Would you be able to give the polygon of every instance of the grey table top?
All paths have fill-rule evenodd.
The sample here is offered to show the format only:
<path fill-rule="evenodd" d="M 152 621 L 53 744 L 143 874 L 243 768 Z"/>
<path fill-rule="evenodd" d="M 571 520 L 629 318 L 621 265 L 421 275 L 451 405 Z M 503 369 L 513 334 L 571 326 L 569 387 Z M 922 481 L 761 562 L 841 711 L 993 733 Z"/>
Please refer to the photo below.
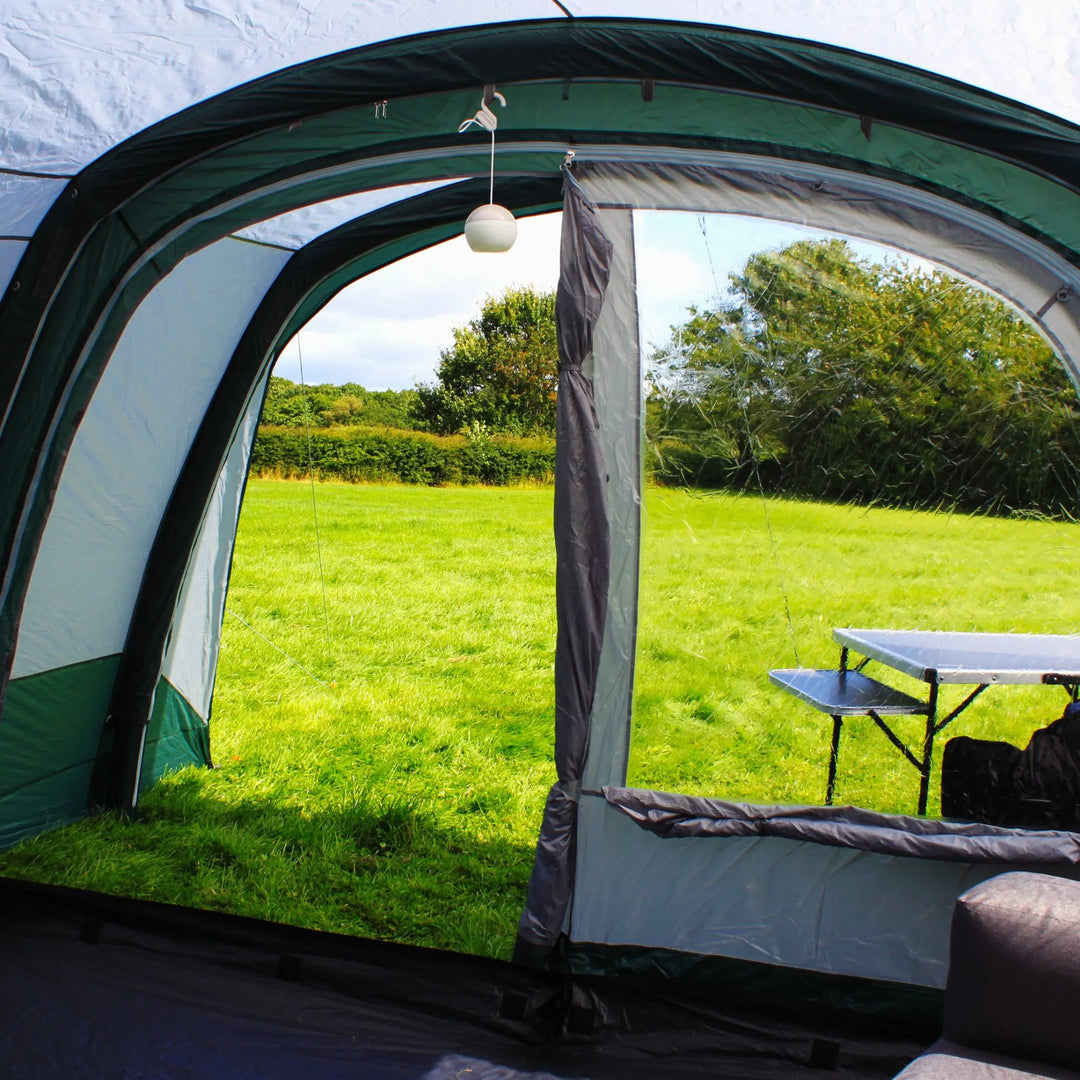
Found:
<path fill-rule="evenodd" d="M 834 640 L 841 646 L 926 682 L 981 684 L 1035 684 L 1060 680 L 1080 680 L 1080 635 L 1025 634 L 843 628 L 834 630 Z"/>

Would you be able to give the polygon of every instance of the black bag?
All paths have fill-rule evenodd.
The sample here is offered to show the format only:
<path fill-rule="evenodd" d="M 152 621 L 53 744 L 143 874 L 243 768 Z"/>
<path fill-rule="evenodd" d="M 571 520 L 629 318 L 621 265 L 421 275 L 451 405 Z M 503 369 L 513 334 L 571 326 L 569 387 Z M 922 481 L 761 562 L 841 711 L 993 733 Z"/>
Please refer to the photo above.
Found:
<path fill-rule="evenodd" d="M 960 737 L 947 741 L 942 758 L 941 815 L 999 825 L 1046 829 L 1080 829 L 1080 703 L 1070 703 L 1060 719 L 1033 733 L 1024 751 L 1007 743 Z"/>
<path fill-rule="evenodd" d="M 1016 812 L 1016 799 L 1013 787 L 1013 776 L 1022 756 L 1020 749 L 1006 742 L 980 740 L 962 736 L 948 740 L 945 746 L 942 759 L 941 788 L 941 812 L 943 817 L 997 824 L 1013 817 Z"/>

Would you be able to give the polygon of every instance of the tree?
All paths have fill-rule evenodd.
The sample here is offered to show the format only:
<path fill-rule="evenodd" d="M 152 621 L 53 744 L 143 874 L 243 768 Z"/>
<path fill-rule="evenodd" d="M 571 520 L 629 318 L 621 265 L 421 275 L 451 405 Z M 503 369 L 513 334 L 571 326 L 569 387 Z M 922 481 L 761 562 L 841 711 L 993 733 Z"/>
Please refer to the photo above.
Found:
<path fill-rule="evenodd" d="M 260 422 L 268 426 L 300 428 L 307 427 L 358 426 L 410 429 L 415 427 L 410 415 L 417 394 L 411 390 L 370 391 L 356 383 L 346 383 L 340 386 L 329 384 L 305 386 L 279 376 L 271 376 Z"/>
<path fill-rule="evenodd" d="M 329 384 L 305 386 L 279 376 L 271 375 L 260 423 L 271 426 L 292 427 L 298 428 L 324 426 L 323 413 L 329 409 L 340 392 L 338 388 Z"/>
<path fill-rule="evenodd" d="M 442 352 L 435 384 L 418 385 L 414 415 L 436 433 L 449 434 L 478 425 L 493 433 L 522 435 L 554 433 L 558 367 L 553 292 L 540 293 L 528 288 L 510 288 L 500 297 L 488 297 L 479 316 L 453 331 L 453 345 Z"/>
<path fill-rule="evenodd" d="M 780 252 L 757 253 L 732 279 L 732 298 L 712 311 L 691 310 L 687 323 L 673 329 L 672 343 L 654 358 L 656 395 L 661 400 L 655 430 L 692 442 L 737 484 L 762 477 L 772 486 L 816 496 L 930 506 L 945 501 L 974 508 L 1076 508 L 1079 414 L 1075 392 L 1051 349 L 1016 312 L 984 291 L 938 272 L 921 271 L 899 262 L 873 263 L 856 258 L 845 242 L 799 241 Z"/>

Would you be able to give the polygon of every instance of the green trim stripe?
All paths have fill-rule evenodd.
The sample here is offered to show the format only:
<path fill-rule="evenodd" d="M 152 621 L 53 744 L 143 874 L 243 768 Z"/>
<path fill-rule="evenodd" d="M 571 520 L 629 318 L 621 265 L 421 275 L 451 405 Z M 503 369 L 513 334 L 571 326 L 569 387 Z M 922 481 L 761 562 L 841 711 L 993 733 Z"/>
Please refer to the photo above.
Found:
<path fill-rule="evenodd" d="M 72 820 L 85 814 L 91 776 L 101 752 L 103 725 L 120 658 L 112 655 L 16 679 L 9 684 L 0 734 L 0 850 L 21 839 Z"/>
<path fill-rule="evenodd" d="M 106 762 L 111 746 L 111 734 L 103 727 L 120 659 L 115 654 L 11 680 L 0 730 L 0 851 L 38 833 L 78 819 L 87 813 L 89 792 L 94 774 Z M 148 736 L 141 783 L 144 790 L 167 772 L 190 765 L 210 765 L 208 724 L 166 679 L 160 680 Z"/>
<path fill-rule="evenodd" d="M 166 773 L 191 765 L 211 766 L 208 723 L 169 681 L 162 677 L 157 686 L 152 714 L 147 732 L 140 781 L 140 792 L 144 792 Z"/>
<path fill-rule="evenodd" d="M 812 1014 L 842 1013 L 855 1014 L 936 1036 L 942 1026 L 945 991 L 934 988 L 831 974 L 719 956 L 707 956 L 654 947 L 573 942 L 567 945 L 563 961 L 570 972 L 581 975 L 612 976 L 653 982 L 657 977 L 702 990 L 713 997 L 739 1005 L 775 1008 L 780 1000 L 789 1008 Z"/>

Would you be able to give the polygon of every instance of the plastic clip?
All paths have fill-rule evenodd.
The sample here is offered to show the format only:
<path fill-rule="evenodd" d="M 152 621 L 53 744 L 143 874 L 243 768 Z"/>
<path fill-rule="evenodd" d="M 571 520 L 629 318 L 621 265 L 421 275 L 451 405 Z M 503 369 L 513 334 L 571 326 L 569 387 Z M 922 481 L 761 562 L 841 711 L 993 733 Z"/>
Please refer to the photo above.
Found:
<path fill-rule="evenodd" d="M 488 84 L 485 88 L 480 108 L 474 116 L 467 119 L 459 125 L 458 132 L 462 133 L 474 124 L 489 132 L 494 132 L 498 124 L 498 118 L 489 106 L 497 99 L 502 107 L 507 107 L 507 102 L 504 96 L 494 89 L 494 85 Z"/>
<path fill-rule="evenodd" d="M 1067 283 L 1062 283 L 1058 290 L 1051 295 L 1036 314 L 1036 318 L 1041 318 L 1057 303 L 1067 303 L 1073 295 L 1071 286 Z"/>

